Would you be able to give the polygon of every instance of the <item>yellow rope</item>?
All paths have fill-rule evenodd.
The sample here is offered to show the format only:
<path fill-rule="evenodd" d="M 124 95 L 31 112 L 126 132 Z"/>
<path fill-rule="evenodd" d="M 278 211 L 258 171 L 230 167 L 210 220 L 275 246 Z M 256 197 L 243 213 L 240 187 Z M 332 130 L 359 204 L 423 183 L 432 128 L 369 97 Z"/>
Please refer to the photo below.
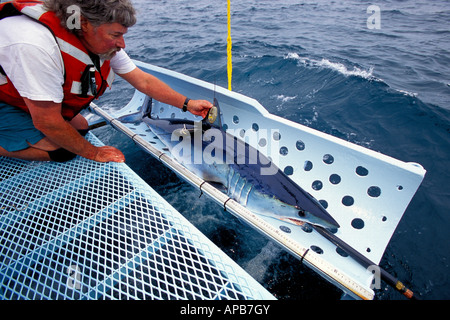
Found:
<path fill-rule="evenodd" d="M 231 92 L 232 88 L 231 84 L 232 82 L 232 50 L 231 27 L 231 15 L 230 4 L 230 0 L 228 0 L 228 28 L 227 49 L 227 63 L 228 83 L 228 88 Z"/>

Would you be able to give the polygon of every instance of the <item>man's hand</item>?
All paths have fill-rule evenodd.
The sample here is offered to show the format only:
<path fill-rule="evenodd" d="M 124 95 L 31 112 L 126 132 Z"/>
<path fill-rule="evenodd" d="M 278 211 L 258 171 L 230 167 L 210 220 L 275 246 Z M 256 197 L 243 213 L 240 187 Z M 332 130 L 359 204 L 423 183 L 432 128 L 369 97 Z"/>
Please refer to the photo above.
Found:
<path fill-rule="evenodd" d="M 111 146 L 96 147 L 83 138 L 74 127 L 62 118 L 61 113 L 61 104 L 54 103 L 49 101 L 34 101 L 24 98 L 30 111 L 34 126 L 45 135 L 47 140 L 41 141 L 33 147 L 46 151 L 53 150 L 58 147 L 63 148 L 73 153 L 88 159 L 100 162 L 124 162 L 125 158 L 121 151 Z M 51 146 L 51 148 L 46 148 L 44 145 Z"/>
<path fill-rule="evenodd" d="M 210 109 L 214 106 L 211 103 L 205 100 L 190 100 L 187 106 L 187 110 L 193 114 L 205 118 L 208 113 L 209 109 Z"/>
<path fill-rule="evenodd" d="M 122 152 L 119 150 L 111 146 L 103 146 L 101 147 L 97 147 L 97 152 L 93 159 L 92 160 L 99 162 L 121 162 L 119 163 L 125 162 L 125 158 Z"/>

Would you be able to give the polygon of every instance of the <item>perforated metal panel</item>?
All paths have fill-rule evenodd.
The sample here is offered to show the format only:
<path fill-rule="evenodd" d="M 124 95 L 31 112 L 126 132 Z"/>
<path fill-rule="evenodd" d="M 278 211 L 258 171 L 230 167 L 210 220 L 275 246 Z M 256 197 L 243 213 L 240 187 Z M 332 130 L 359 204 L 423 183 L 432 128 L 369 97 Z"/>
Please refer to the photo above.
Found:
<path fill-rule="evenodd" d="M 273 299 L 272 295 L 223 253 L 137 176 L 125 164 L 107 163 L 98 163 L 78 157 L 64 164 L 22 161 L 0 157 L 0 298 L 5 299 Z M 97 144 L 101 144 L 91 133 L 88 139 Z"/>
<path fill-rule="evenodd" d="M 271 114 L 263 106 L 253 99 L 200 80 L 146 63 L 135 61 L 139 67 L 163 80 L 176 90 L 193 99 L 206 99 L 211 101 L 214 97 L 218 99 L 221 109 L 223 126 L 228 132 L 242 139 L 266 155 L 295 182 L 319 201 L 340 225 L 337 236 L 375 263 L 379 263 L 390 240 L 410 201 L 424 178 L 425 172 L 423 167 L 415 163 L 406 163 Z M 277 219 L 261 216 L 264 221 L 272 226 L 269 236 L 275 239 L 301 259 L 303 250 L 297 250 L 297 247 L 308 248 L 308 255 L 314 252 L 331 266 L 332 282 L 346 288 L 355 285 L 363 291 L 369 292 L 373 277 L 373 273 L 365 269 L 333 244 L 313 230 L 299 227 Z M 156 101 L 150 102 L 144 94 L 137 91 L 127 106 L 113 113 L 115 118 L 132 114 L 151 103 L 151 116 L 155 118 L 187 118 L 191 120 L 200 120 L 188 113 L 184 113 L 179 109 Z M 166 152 L 163 145 L 143 122 L 122 124 L 131 132 L 130 137 L 135 141 L 137 136 L 162 152 Z M 331 277 L 330 273 L 324 274 L 322 266 L 315 265 L 310 266 L 326 278 Z"/>

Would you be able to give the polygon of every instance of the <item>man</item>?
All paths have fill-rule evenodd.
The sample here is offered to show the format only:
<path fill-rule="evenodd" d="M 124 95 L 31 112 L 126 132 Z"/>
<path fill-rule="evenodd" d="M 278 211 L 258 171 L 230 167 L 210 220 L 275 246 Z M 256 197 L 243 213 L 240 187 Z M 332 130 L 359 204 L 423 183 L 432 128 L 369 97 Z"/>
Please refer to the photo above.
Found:
<path fill-rule="evenodd" d="M 28 1 L 19 0 L 0 5 L 0 155 L 28 160 L 55 161 L 68 161 L 77 155 L 100 162 L 125 162 L 124 155 L 117 149 L 111 146 L 96 147 L 83 138 L 82 134 L 87 131 L 87 121 L 78 113 L 94 99 L 99 97 L 111 84 L 114 73 L 119 75 L 140 91 L 160 101 L 204 117 L 212 106 L 210 102 L 203 100 L 191 100 L 177 92 L 153 76 L 137 68 L 124 51 L 125 45 L 123 36 L 136 21 L 135 12 L 129 0 L 64 0 Z"/>

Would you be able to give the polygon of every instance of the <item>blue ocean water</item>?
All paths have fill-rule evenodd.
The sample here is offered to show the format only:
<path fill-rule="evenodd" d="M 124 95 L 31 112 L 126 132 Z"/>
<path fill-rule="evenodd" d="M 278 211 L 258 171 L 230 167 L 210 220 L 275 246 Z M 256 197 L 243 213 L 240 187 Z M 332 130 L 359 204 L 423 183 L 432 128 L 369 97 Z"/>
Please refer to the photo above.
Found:
<path fill-rule="evenodd" d="M 400 279 L 425 299 L 450 299 L 449 280 L 450 246 L 448 229 L 450 225 L 450 70 L 450 0 L 380 0 L 374 1 L 339 0 L 331 1 L 257 0 L 231 1 L 231 26 L 233 45 L 233 90 L 256 99 L 272 113 L 365 147 L 407 162 L 419 162 L 427 171 L 426 177 L 405 213 L 385 253 L 381 266 Z M 118 146 L 126 155 L 128 164 L 175 207 L 279 299 L 340 299 L 341 292 L 259 234 L 241 223 L 205 197 L 199 198 L 199 193 L 138 148 L 123 135 L 107 127 L 96 130 L 103 142 Z M 226 1 L 148 0 L 134 0 L 139 22 L 126 35 L 127 51 L 132 58 L 174 70 L 227 88 L 226 56 L 227 20 Z M 121 108 L 131 97 L 134 89 L 118 78 L 112 90 L 97 103 L 112 108 Z M 376 300 L 403 299 L 398 293 L 385 285 L 376 292 Z M 371 4 L 377 6 L 379 16 L 368 9 Z"/>

